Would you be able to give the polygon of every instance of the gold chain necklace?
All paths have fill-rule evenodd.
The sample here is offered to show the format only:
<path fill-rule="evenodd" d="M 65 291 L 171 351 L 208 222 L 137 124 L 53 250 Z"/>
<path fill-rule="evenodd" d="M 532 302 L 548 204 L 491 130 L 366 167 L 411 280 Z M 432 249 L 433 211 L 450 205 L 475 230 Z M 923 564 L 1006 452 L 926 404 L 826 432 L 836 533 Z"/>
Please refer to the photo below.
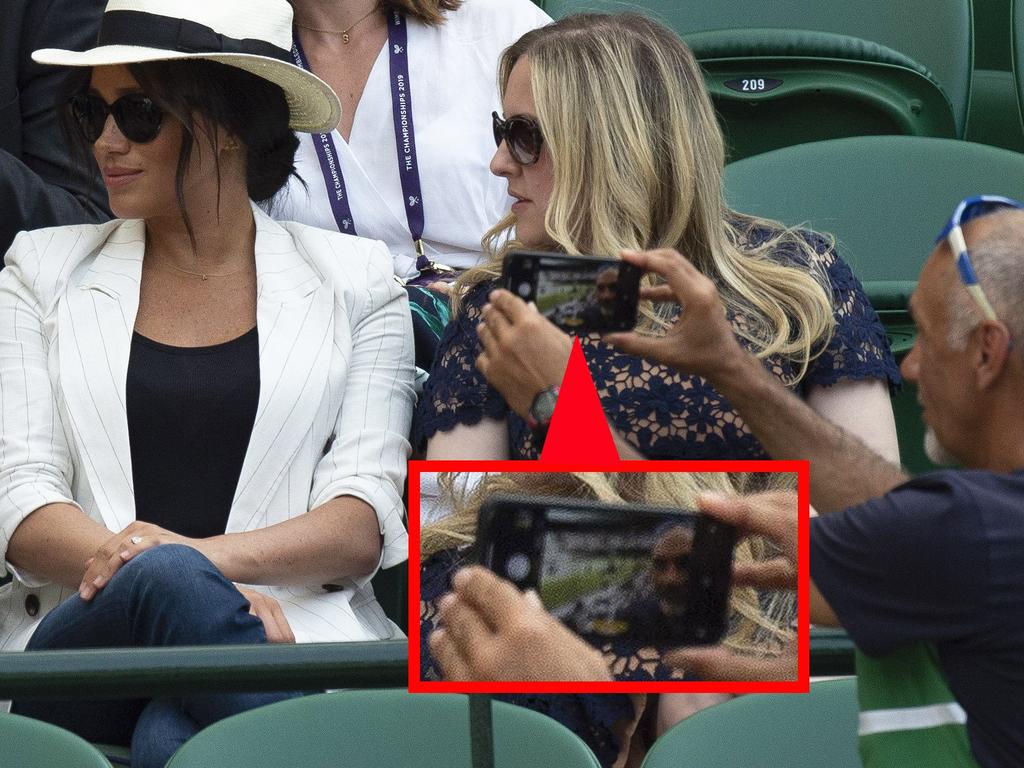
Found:
<path fill-rule="evenodd" d="M 339 35 L 341 36 L 343 44 L 348 44 L 350 41 L 349 33 L 362 22 L 378 10 L 378 6 L 375 5 L 372 9 L 345 30 L 339 31 L 309 26 L 296 21 L 294 22 L 295 26 L 312 31 L 326 34 Z"/>
<path fill-rule="evenodd" d="M 179 267 L 173 264 L 168 264 L 173 270 L 193 276 L 201 278 L 202 281 L 207 281 L 209 277 L 226 277 L 241 273 L 249 268 L 248 264 L 239 269 L 226 273 L 208 273 L 192 271 Z"/>

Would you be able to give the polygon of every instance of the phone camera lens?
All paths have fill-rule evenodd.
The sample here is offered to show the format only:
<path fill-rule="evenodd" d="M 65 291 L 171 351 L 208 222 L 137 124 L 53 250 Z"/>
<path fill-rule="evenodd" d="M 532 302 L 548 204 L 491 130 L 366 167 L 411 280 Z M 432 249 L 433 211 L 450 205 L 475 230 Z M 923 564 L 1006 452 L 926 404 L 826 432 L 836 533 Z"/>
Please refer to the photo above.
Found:
<path fill-rule="evenodd" d="M 530 283 L 526 281 L 519 283 L 517 290 L 518 295 L 522 298 L 526 298 L 529 297 L 532 291 L 532 287 Z"/>
<path fill-rule="evenodd" d="M 519 553 L 510 556 L 506 562 L 505 567 L 506 576 L 514 582 L 522 581 L 529 574 L 530 568 L 530 560 L 526 555 Z"/>

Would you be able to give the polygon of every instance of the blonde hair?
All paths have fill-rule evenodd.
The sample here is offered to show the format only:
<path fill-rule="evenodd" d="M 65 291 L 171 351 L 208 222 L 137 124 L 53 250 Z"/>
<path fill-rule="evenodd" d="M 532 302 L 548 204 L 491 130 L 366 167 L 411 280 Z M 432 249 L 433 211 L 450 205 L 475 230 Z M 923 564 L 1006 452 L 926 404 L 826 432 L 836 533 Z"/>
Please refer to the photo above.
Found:
<path fill-rule="evenodd" d="M 415 18 L 429 26 L 441 26 L 445 21 L 444 11 L 457 11 L 462 4 L 462 0 L 380 0 L 380 6 L 385 12 L 396 11 Z"/>
<path fill-rule="evenodd" d="M 465 488 L 463 473 L 440 473 L 438 478 L 442 496 L 451 502 L 453 513 L 421 529 L 421 555 L 423 559 L 444 550 L 465 546 L 475 541 L 479 511 L 485 499 L 495 494 L 511 494 L 525 496 L 561 496 L 613 503 L 639 504 L 694 509 L 696 496 L 702 492 L 744 493 L 778 489 L 796 489 L 795 475 L 780 473 L 735 473 L 632 472 L 616 473 L 579 472 L 510 472 L 485 475 L 474 487 Z M 791 637 L 790 623 L 795 616 L 795 605 L 791 595 L 774 593 L 764 602 L 752 588 L 733 588 L 730 598 L 731 622 L 725 644 L 736 650 L 762 653 L 775 651 Z M 735 561 L 760 561 L 776 555 L 778 550 L 761 537 L 747 537 L 735 549 Z"/>
<path fill-rule="evenodd" d="M 819 255 L 800 233 L 774 222 L 730 211 L 722 196 L 723 139 L 697 63 L 689 49 L 674 33 L 640 14 L 575 15 L 525 34 L 504 53 L 499 65 L 499 88 L 504 94 L 513 66 L 524 57 L 529 57 L 531 87 L 546 150 L 550 153 L 555 177 L 544 221 L 548 236 L 568 254 L 615 255 L 622 249 L 676 248 L 715 282 L 727 309 L 736 317 L 736 331 L 760 358 L 778 354 L 796 361 L 802 378 L 810 360 L 824 348 L 835 326 L 829 284 Z M 487 260 L 461 277 L 457 297 L 476 284 L 499 277 L 504 254 L 521 245 L 513 237 L 517 217 L 510 213 L 486 233 L 482 241 Z M 645 304 L 641 331 L 662 333 L 675 311 L 674 306 Z M 771 255 L 784 247 L 794 255 L 794 264 L 783 264 Z"/>

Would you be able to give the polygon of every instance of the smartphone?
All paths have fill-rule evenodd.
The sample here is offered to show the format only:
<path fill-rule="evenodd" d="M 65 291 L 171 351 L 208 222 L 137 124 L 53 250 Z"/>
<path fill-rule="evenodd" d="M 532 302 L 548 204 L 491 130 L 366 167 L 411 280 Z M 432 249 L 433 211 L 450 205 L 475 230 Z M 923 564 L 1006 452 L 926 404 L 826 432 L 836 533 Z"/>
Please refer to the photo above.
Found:
<path fill-rule="evenodd" d="M 547 609 L 573 630 L 597 646 L 611 640 L 640 645 L 699 645 L 717 643 L 726 633 L 735 531 L 732 527 L 694 511 L 603 503 L 570 498 L 492 496 L 481 507 L 476 547 L 476 561 L 524 589 L 535 589 Z"/>
<path fill-rule="evenodd" d="M 503 264 L 503 285 L 526 302 L 534 302 L 541 314 L 563 329 L 577 333 L 623 331 L 636 327 L 641 269 L 617 259 L 523 251 L 513 251 L 505 256 Z"/>

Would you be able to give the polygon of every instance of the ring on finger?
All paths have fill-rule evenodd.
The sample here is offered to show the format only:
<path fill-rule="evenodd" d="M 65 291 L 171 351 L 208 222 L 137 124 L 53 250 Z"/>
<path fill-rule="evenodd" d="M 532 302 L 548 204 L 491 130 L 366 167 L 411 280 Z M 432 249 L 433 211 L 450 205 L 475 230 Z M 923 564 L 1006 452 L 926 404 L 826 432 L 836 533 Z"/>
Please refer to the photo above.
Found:
<path fill-rule="evenodd" d="M 134 545 L 138 545 L 143 541 L 143 537 L 136 535 L 135 535 L 130 538 L 130 542 Z"/>

